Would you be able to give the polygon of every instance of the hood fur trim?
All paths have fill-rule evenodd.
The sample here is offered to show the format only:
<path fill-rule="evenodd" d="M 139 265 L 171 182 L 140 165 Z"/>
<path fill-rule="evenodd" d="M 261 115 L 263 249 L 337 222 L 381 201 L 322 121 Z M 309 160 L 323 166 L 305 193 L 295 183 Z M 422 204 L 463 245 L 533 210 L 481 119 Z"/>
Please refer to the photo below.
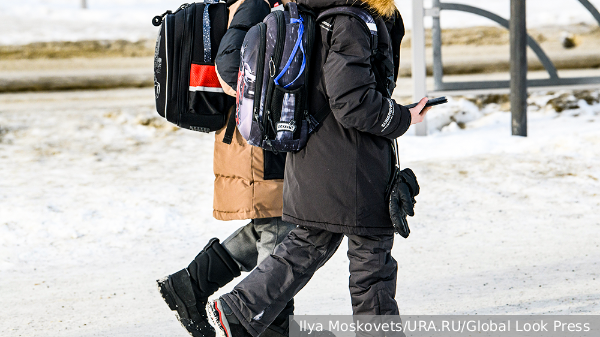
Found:
<path fill-rule="evenodd" d="M 362 1 L 370 7 L 381 16 L 386 17 L 390 17 L 394 15 L 397 10 L 394 0 L 364 0 Z"/>

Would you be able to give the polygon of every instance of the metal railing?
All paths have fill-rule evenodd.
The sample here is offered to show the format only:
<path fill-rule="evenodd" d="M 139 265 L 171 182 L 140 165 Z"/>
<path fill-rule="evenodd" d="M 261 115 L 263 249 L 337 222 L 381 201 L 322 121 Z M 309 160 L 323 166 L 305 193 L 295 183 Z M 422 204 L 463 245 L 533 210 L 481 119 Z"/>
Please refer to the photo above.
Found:
<path fill-rule="evenodd" d="M 446 91 L 511 88 L 511 81 L 480 81 L 448 82 L 444 81 L 442 54 L 442 34 L 440 22 L 440 15 L 442 11 L 459 11 L 481 16 L 491 20 L 505 28 L 511 30 L 511 22 L 504 18 L 489 11 L 469 5 L 443 2 L 439 0 L 433 0 L 432 8 L 424 9 L 423 0 L 413 0 L 413 21 L 412 34 L 413 64 L 414 100 L 419 99 L 427 95 L 426 78 L 424 18 L 428 16 L 432 17 L 433 76 L 434 80 L 434 91 Z M 538 43 L 525 32 L 511 31 L 511 45 L 514 36 L 521 34 L 526 35 L 526 43 L 536 55 L 549 75 L 548 79 L 531 79 L 526 81 L 523 87 L 547 87 L 592 84 L 600 84 L 600 77 L 589 77 L 561 78 L 558 74 L 556 67 Z M 593 16 L 600 26 L 600 12 L 587 0 L 578 0 Z M 427 127 L 424 123 L 417 128 L 417 135 L 427 135 Z M 511 64 L 513 63 L 513 59 L 524 55 L 518 55 L 511 47 Z M 526 54 L 522 49 L 519 53 Z M 527 68 L 525 59 L 525 73 Z"/>
<path fill-rule="evenodd" d="M 480 89 L 509 88 L 509 81 L 489 81 L 467 82 L 443 82 L 442 39 L 440 25 L 440 12 L 443 10 L 467 12 L 487 18 L 497 23 L 503 27 L 509 30 L 510 21 L 488 11 L 468 5 L 452 3 L 444 3 L 439 0 L 433 0 L 433 13 L 438 15 L 432 15 L 433 22 L 432 31 L 433 58 L 434 90 L 439 91 L 465 90 Z M 600 83 L 600 77 L 592 77 L 560 78 L 553 63 L 541 47 L 531 36 L 527 35 L 527 45 L 536 55 L 549 75 L 549 79 L 534 79 L 526 81 L 529 87 L 552 86 L 559 86 Z M 600 14 L 596 8 L 587 0 L 578 0 L 590 11 L 600 25 Z"/>

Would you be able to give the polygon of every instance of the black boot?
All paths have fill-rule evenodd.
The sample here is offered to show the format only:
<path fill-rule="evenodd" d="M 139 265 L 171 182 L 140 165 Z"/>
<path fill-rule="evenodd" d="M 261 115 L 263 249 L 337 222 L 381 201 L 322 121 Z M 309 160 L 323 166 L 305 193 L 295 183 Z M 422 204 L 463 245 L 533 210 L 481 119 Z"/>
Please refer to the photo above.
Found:
<path fill-rule="evenodd" d="M 218 239 L 214 238 L 207 245 L 196 257 L 188 267 L 157 281 L 159 290 L 163 298 L 172 310 L 176 310 L 178 319 L 190 334 L 195 337 L 215 337 L 215 331 L 208 323 L 205 307 L 209 297 L 217 290 L 241 274 L 238 265 L 220 244 Z"/>

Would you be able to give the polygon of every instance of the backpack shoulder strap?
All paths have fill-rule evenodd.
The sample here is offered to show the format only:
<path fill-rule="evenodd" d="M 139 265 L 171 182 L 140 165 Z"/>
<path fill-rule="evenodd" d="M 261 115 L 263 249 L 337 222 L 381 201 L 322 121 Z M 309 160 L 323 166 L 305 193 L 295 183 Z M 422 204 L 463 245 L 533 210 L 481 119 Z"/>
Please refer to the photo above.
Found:
<path fill-rule="evenodd" d="M 347 6 L 343 6 L 339 7 L 335 7 L 321 12 L 317 18 L 316 22 L 321 25 L 321 27 L 330 31 L 332 30 L 332 26 L 330 22 L 322 23 L 328 19 L 340 15 L 347 15 L 356 18 L 362 25 L 371 38 L 371 49 L 375 52 L 377 48 L 377 26 L 374 19 L 369 12 L 362 8 Z"/>
<path fill-rule="evenodd" d="M 227 123 L 227 127 L 222 141 L 226 144 L 231 144 L 235 130 L 236 126 L 236 110 L 235 112 L 236 106 L 234 105 L 230 108 L 229 115 L 229 119 Z"/>
<path fill-rule="evenodd" d="M 396 80 L 399 74 L 400 56 L 400 48 L 402 40 L 405 35 L 405 28 L 404 23 L 402 17 L 398 11 L 395 16 L 393 24 L 390 31 L 390 34 L 392 46 L 394 67 L 394 80 Z"/>

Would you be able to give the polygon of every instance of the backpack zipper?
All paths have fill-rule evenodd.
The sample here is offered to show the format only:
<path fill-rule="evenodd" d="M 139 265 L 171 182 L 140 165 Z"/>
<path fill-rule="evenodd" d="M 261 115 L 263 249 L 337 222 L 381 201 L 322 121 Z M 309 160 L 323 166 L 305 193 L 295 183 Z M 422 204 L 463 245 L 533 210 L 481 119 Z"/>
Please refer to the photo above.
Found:
<path fill-rule="evenodd" d="M 178 105 L 178 118 L 177 125 L 181 125 L 181 115 L 188 110 L 184 108 L 188 99 L 189 91 L 189 73 L 191 65 L 191 51 L 188 56 L 184 53 L 187 49 L 186 46 L 191 46 L 193 36 L 193 32 L 189 32 L 188 15 L 188 10 L 189 6 L 182 5 L 179 10 L 183 10 L 183 25 L 182 40 L 183 42 L 180 47 L 180 62 L 184 65 L 179 67 L 180 73 L 179 75 L 178 92 L 181 93 L 185 92 L 187 94 L 179 96 Z"/>
<path fill-rule="evenodd" d="M 167 15 L 164 19 L 165 35 L 165 61 L 166 65 L 165 88 L 165 101 L 164 114 L 164 118 L 168 120 L 167 116 L 167 112 L 169 99 L 169 79 L 170 81 L 169 74 L 169 50 L 168 27 L 168 17 Z"/>
<path fill-rule="evenodd" d="M 273 55 L 269 61 L 270 75 L 265 103 L 270 105 L 274 89 L 274 79 L 277 74 L 276 74 L 280 67 L 286 35 L 286 29 L 285 14 L 281 11 L 275 11 L 274 13 L 278 30 L 277 39 L 275 46 Z M 263 118 L 263 126 L 265 130 L 268 130 L 269 125 L 268 120 L 270 120 L 272 116 L 271 115 L 270 106 L 266 106 L 267 114 L 267 118 Z M 265 132 L 265 140 L 268 140 L 268 132 Z M 272 131 L 276 133 L 276 129 Z"/>

